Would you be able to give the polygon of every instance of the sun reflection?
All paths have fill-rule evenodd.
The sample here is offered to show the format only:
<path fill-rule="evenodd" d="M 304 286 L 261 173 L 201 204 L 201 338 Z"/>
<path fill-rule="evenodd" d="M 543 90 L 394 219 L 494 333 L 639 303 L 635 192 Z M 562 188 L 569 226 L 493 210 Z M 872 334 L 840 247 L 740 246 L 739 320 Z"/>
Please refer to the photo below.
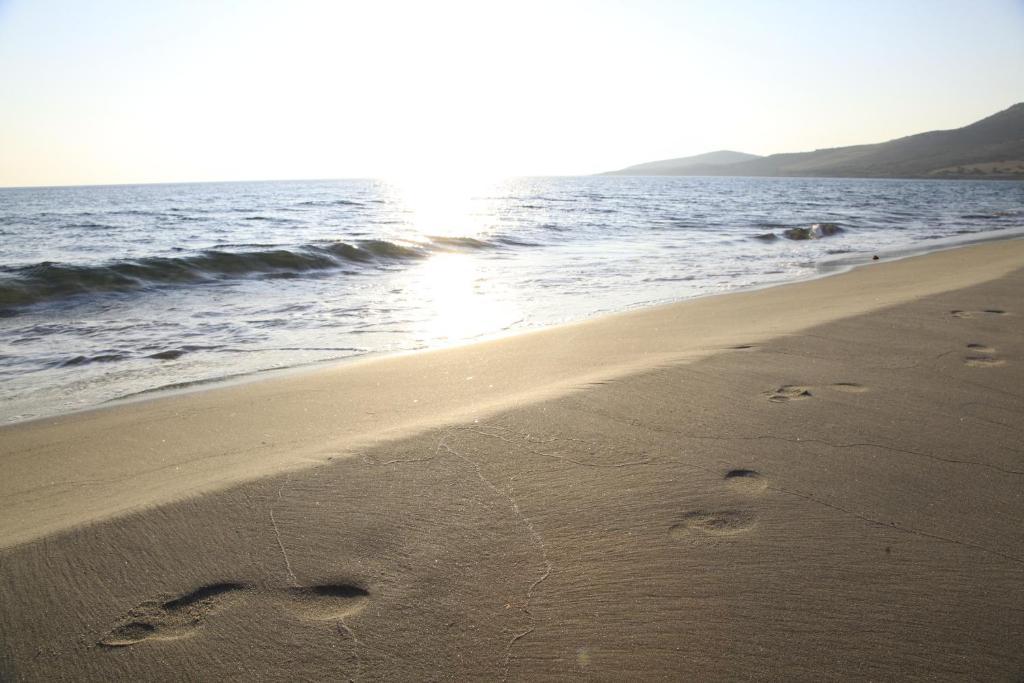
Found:
<path fill-rule="evenodd" d="M 521 318 L 521 311 L 506 291 L 496 291 L 492 286 L 488 271 L 496 265 L 486 241 L 499 228 L 501 216 L 497 214 L 505 181 L 479 176 L 469 176 L 450 171 L 442 173 L 415 173 L 389 181 L 395 201 L 404 211 L 405 239 L 430 245 L 435 253 L 411 274 L 427 317 L 422 333 L 428 343 L 454 343 L 501 332 Z"/>
<path fill-rule="evenodd" d="M 390 184 L 394 190 L 399 204 L 407 213 L 407 220 L 414 233 L 422 237 L 435 236 L 480 238 L 490 232 L 496 222 L 492 210 L 493 201 L 489 200 L 498 191 L 500 180 L 446 174 L 438 175 L 422 175 L 418 174 L 391 180 Z"/>
<path fill-rule="evenodd" d="M 423 264 L 420 271 L 424 296 L 424 303 L 430 315 L 424 331 L 430 341 L 458 342 L 502 331 L 522 317 L 519 309 L 512 303 L 481 291 L 485 286 L 485 262 L 470 254 L 446 253 L 436 255 Z"/>

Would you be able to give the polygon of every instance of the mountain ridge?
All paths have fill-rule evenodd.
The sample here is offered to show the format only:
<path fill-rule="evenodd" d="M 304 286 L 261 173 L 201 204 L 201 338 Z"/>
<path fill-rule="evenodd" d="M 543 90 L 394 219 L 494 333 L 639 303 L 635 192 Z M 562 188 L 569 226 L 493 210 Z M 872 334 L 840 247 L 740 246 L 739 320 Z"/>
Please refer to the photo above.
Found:
<path fill-rule="evenodd" d="M 820 149 L 808 152 L 779 153 L 761 157 L 732 153 L 752 157 L 724 163 L 692 162 L 706 155 L 643 163 L 602 175 L 699 175 L 722 176 L 948 178 L 1024 179 L 1024 101 L 976 122 L 954 129 L 929 131 L 878 143 Z"/>
<path fill-rule="evenodd" d="M 696 166 L 717 166 L 731 164 L 761 158 L 757 155 L 729 150 L 719 150 L 693 156 L 659 160 L 638 164 L 619 171 L 610 172 L 604 175 L 620 174 L 628 170 L 636 172 L 643 171 L 656 175 L 662 170 L 672 171 L 674 169 L 690 168 Z"/>

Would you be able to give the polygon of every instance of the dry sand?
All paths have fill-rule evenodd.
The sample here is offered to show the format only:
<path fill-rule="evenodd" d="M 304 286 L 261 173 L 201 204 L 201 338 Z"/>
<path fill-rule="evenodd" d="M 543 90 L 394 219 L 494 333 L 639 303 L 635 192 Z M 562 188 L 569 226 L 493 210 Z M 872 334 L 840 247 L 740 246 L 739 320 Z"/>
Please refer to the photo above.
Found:
<path fill-rule="evenodd" d="M 0 680 L 279 680 L 566 679 L 921 678 L 1018 680 L 1024 672 L 1024 240 L 982 245 L 866 267 L 830 278 L 634 312 L 466 347 L 367 361 L 19 425 L 0 431 Z"/>

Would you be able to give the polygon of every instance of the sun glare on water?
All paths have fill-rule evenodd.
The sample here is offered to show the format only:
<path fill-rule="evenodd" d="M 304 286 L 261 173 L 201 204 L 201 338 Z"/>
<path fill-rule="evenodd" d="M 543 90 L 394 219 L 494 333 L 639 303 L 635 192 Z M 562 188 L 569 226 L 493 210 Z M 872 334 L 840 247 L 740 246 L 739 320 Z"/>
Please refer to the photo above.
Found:
<path fill-rule="evenodd" d="M 496 230 L 498 217 L 495 213 L 498 203 L 494 198 L 502 191 L 500 180 L 473 178 L 453 174 L 437 175 L 416 174 L 391 181 L 397 200 L 406 213 L 405 220 L 409 228 L 408 240 L 432 244 L 437 251 L 410 275 L 416 280 L 417 293 L 430 317 L 423 332 L 427 340 L 454 343 L 502 331 L 521 317 L 521 312 L 508 295 L 498 298 L 488 285 L 490 268 L 494 266 L 487 245 L 488 239 Z"/>
<path fill-rule="evenodd" d="M 398 203 L 406 213 L 406 219 L 411 228 L 410 238 L 421 237 L 428 238 L 432 236 L 482 238 L 493 229 L 496 217 L 492 214 L 493 198 L 501 189 L 502 181 L 491 178 L 481 178 L 448 174 L 436 174 L 416 173 L 395 178 L 389 181 Z"/>
<path fill-rule="evenodd" d="M 520 312 L 514 304 L 505 300 L 498 300 L 486 292 L 487 267 L 484 261 L 471 255 L 452 253 L 435 255 L 421 266 L 423 289 L 422 293 L 424 304 L 431 315 L 425 330 L 427 338 L 438 342 L 454 343 L 500 332 L 520 318 Z"/>

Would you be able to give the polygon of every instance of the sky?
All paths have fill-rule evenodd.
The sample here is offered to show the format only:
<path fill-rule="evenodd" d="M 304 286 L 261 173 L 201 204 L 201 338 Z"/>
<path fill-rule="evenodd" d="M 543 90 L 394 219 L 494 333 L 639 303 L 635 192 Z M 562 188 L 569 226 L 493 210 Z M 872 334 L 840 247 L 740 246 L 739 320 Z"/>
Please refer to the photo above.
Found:
<path fill-rule="evenodd" d="M 0 0 L 0 186 L 93 184 L 268 179 L 473 175 L 570 175 L 596 173 L 637 163 L 724 149 L 766 154 L 882 141 L 927 130 L 957 128 L 1024 100 L 1024 0 L 701 1 L 526 0 L 476 1 L 158 0 Z"/>

